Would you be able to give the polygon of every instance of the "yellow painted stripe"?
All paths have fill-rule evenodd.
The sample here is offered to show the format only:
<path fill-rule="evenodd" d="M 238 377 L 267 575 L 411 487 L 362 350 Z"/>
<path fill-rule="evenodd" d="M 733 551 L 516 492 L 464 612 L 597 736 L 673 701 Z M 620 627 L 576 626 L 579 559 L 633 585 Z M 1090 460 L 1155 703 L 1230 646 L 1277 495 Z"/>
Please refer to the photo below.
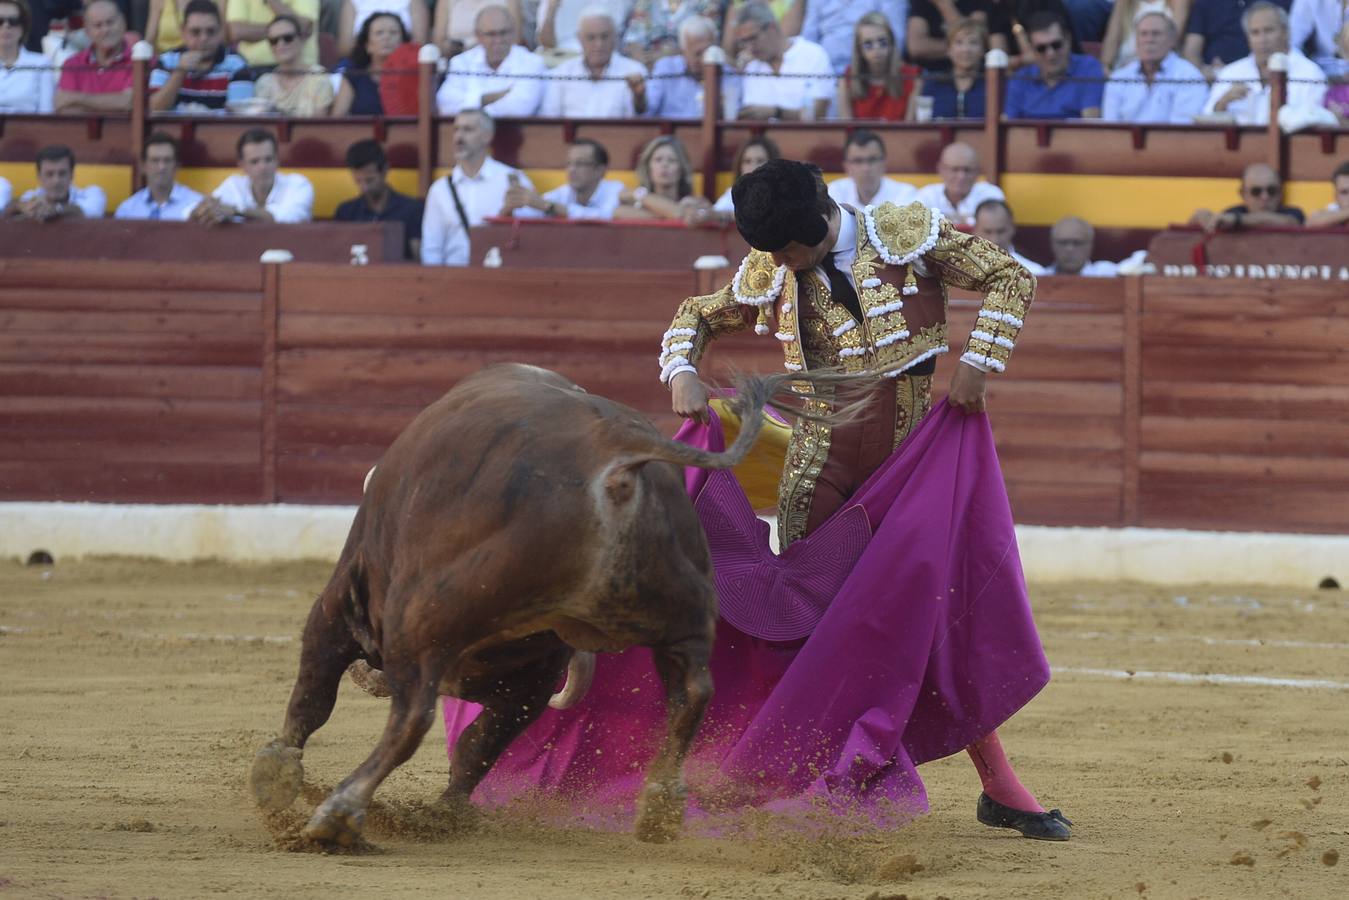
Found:
<path fill-rule="evenodd" d="M 1188 220 L 1196 208 L 1221 209 L 1239 203 L 1237 179 L 1067 175 L 1010 173 L 1001 182 L 1020 225 L 1049 225 L 1066 215 L 1079 215 L 1099 227 L 1158 228 Z M 315 218 L 330 218 L 339 203 L 357 194 L 346 168 L 294 169 L 309 178 L 315 187 Z M 81 164 L 76 169 L 76 183 L 82 186 L 97 184 L 109 195 L 109 213 L 130 194 L 129 166 Z M 1289 182 L 1285 201 L 1309 213 L 1326 207 L 1334 198 L 1329 182 Z M 209 193 L 237 168 L 190 168 L 181 170 L 178 180 L 201 193 Z M 0 176 L 11 182 L 15 197 L 36 185 L 36 171 L 30 163 L 0 163 Z M 538 190 L 547 191 L 566 183 L 565 169 L 532 169 L 527 172 Z M 417 175 L 414 169 L 395 169 L 390 172 L 390 183 L 403 194 L 416 195 Z M 892 173 L 890 177 L 916 185 L 936 183 L 936 175 L 917 173 Z M 631 187 L 638 183 L 632 170 L 611 170 L 607 175 Z M 718 195 L 734 181 L 728 171 L 717 175 Z M 437 178 L 447 176 L 449 168 L 436 171 Z M 826 181 L 842 177 L 840 173 L 829 173 Z M 695 177 L 695 191 L 701 183 L 701 176 Z"/>

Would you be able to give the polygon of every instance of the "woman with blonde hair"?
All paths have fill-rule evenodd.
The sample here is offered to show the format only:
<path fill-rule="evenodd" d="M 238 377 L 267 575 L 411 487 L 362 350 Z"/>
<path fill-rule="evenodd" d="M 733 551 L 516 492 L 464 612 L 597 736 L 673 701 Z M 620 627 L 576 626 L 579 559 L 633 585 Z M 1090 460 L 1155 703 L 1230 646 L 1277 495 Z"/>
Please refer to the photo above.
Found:
<path fill-rule="evenodd" d="M 968 18 L 958 20 L 947 28 L 947 56 L 950 63 L 950 71 L 925 74 L 917 90 L 919 96 L 931 98 L 933 119 L 980 119 L 984 117 L 986 96 L 983 63 L 989 40 L 989 32 L 984 23 L 977 19 Z M 917 103 L 910 103 L 908 119 L 914 120 Z"/>
<path fill-rule="evenodd" d="M 255 97 L 267 100 L 273 110 L 288 116 L 307 117 L 326 115 L 332 106 L 334 95 L 331 80 L 321 65 L 304 63 L 302 56 L 306 39 L 298 19 L 289 15 L 281 15 L 274 18 L 266 27 L 266 40 L 276 61 L 276 68 L 258 77 L 255 88 Z"/>
<path fill-rule="evenodd" d="M 614 219 L 681 220 L 684 206 L 695 201 L 692 197 L 692 184 L 693 168 L 686 150 L 678 139 L 671 136 L 660 136 L 648 143 L 641 153 L 637 165 L 638 187 L 624 190 L 620 193 L 620 205 L 615 212 Z"/>
<path fill-rule="evenodd" d="M 840 119 L 876 119 L 894 121 L 904 120 L 921 71 L 918 67 L 903 64 L 902 53 L 886 16 L 882 12 L 874 11 L 861 16 L 855 25 L 852 60 L 839 82 L 838 115 Z"/>

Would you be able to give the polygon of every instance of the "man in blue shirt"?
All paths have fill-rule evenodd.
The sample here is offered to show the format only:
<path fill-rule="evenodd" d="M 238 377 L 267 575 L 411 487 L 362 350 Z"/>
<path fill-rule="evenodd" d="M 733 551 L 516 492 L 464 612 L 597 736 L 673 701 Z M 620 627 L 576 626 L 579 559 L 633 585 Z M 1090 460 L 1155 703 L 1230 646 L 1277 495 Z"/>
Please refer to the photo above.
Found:
<path fill-rule="evenodd" d="M 1104 84 L 1104 72 L 1099 62 L 1093 57 L 1071 53 L 1068 27 L 1061 17 L 1052 12 L 1039 12 L 1029 18 L 1026 28 L 1038 64 L 1024 68 L 1009 80 L 1004 113 L 1008 119 L 1051 119 L 1096 118 L 1100 117 Z"/>
<path fill-rule="evenodd" d="M 716 26 L 711 20 L 701 16 L 693 16 L 684 20 L 678 28 L 679 54 L 663 56 L 656 61 L 652 68 L 652 76 L 647 82 L 647 106 L 646 113 L 647 117 L 677 119 L 701 118 L 703 114 L 703 53 L 716 42 Z"/>
<path fill-rule="evenodd" d="M 180 161 L 178 141 L 163 132 L 156 132 L 147 139 L 143 149 L 142 169 L 146 182 L 146 187 L 132 195 L 118 206 L 114 217 L 120 220 L 139 219 L 183 222 L 188 220 L 190 213 L 203 199 L 202 195 L 175 182 Z"/>
<path fill-rule="evenodd" d="M 1191 124 L 1206 102 L 1209 91 L 1199 70 L 1173 52 L 1179 31 L 1168 8 L 1144 9 L 1135 18 L 1137 60 L 1113 72 L 1105 88 L 1102 117 L 1104 121 L 1164 124 Z"/>
<path fill-rule="evenodd" d="M 346 155 L 347 165 L 360 192 L 360 196 L 341 203 L 335 213 L 335 220 L 351 222 L 397 221 L 404 223 L 404 258 L 410 260 L 420 259 L 421 224 L 423 216 L 423 205 L 420 201 L 394 191 L 387 183 L 388 161 L 382 148 L 375 140 L 363 140 L 350 145 Z"/>

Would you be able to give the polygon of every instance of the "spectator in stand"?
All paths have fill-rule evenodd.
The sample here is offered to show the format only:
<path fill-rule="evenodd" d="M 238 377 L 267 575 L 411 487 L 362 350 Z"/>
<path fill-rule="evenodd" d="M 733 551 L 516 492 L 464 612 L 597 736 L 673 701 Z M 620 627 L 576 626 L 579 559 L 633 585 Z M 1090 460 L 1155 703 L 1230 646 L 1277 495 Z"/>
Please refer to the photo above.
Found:
<path fill-rule="evenodd" d="M 568 118 L 630 118 L 645 112 L 647 104 L 646 69 L 642 64 L 616 52 L 617 24 L 611 13 L 604 6 L 590 6 L 581 14 L 577 32 L 582 48 L 582 55 L 568 60 L 552 69 L 556 78 L 546 85 L 540 116 Z"/>
<path fill-rule="evenodd" d="M 1299 51 L 1289 47 L 1288 15 L 1282 8 L 1261 0 L 1246 10 L 1241 19 L 1252 54 L 1223 67 L 1219 72 L 1203 109 L 1204 114 L 1227 113 L 1240 125 L 1265 125 L 1269 123 L 1270 91 L 1268 80 L 1268 61 L 1275 52 L 1282 52 L 1288 55 L 1287 106 L 1296 109 L 1321 107 L 1327 90 L 1327 78 L 1318 66 Z"/>
<path fill-rule="evenodd" d="M 590 219 L 612 219 L 625 186 L 619 181 L 605 179 L 609 158 L 607 151 L 598 141 L 583 138 L 576 141 L 569 147 L 567 162 L 567 183 L 543 194 L 519 184 L 511 186 L 507 191 L 502 211 L 521 218 Z"/>
<path fill-rule="evenodd" d="M 1296 228 L 1304 225 L 1305 217 L 1302 209 L 1282 205 L 1283 187 L 1277 171 L 1265 163 L 1252 163 L 1243 170 L 1239 191 L 1243 203 L 1229 208 L 1216 216 L 1208 210 L 1198 210 L 1191 218 L 1191 223 L 1201 225 L 1207 232 L 1236 230 L 1248 227 L 1271 227 Z"/>
<path fill-rule="evenodd" d="M 1343 78 L 1349 75 L 1349 69 L 1345 65 L 1345 60 L 1337 56 L 1337 40 L 1345 26 L 1349 24 L 1349 4 L 1342 0 L 1293 0 L 1289 11 L 1290 45 L 1301 50 L 1311 41 L 1311 58 L 1330 78 Z"/>
<path fill-rule="evenodd" d="M 907 0 L 813 0 L 806 0 L 804 16 L 800 36 L 823 47 L 829 57 L 833 72 L 841 74 L 851 64 L 857 63 L 855 49 L 857 25 L 865 17 L 882 18 L 897 56 L 903 49 L 907 23 Z"/>
<path fill-rule="evenodd" d="M 1338 166 L 1331 177 L 1335 200 L 1325 209 L 1313 213 L 1308 217 L 1307 225 L 1313 227 L 1343 226 L 1349 223 L 1349 161 Z"/>
<path fill-rule="evenodd" d="M 1011 77 L 1008 85 L 1005 112 L 1008 119 L 1053 119 L 1096 118 L 1100 116 L 1104 82 L 1104 73 L 1099 62 L 1092 57 L 1070 53 L 1068 28 L 1063 19 L 1056 14 L 1044 12 L 1031 16 L 1026 27 L 1037 64 L 1024 68 Z"/>
<path fill-rule="evenodd" d="M 519 0 L 435 0 L 431 32 L 431 41 L 439 46 L 444 56 L 452 58 L 478 45 L 480 41 L 478 20 L 484 10 L 493 7 L 500 7 L 506 11 L 515 25 L 517 41 L 522 12 Z"/>
<path fill-rule="evenodd" d="M 951 64 L 948 57 L 948 40 L 951 27 L 965 19 L 974 19 L 988 27 L 991 7 L 990 0 L 911 0 L 909 7 L 906 40 L 906 58 L 929 72 L 944 72 L 949 70 Z"/>
<path fill-rule="evenodd" d="M 1349 78 L 1330 85 L 1324 100 L 1325 105 L 1338 119 L 1342 127 L 1349 127 Z M 1340 30 L 1337 40 L 1343 71 L 1349 72 L 1349 21 Z"/>
<path fill-rule="evenodd" d="M 103 217 L 106 207 L 106 193 L 95 184 L 84 189 L 73 185 L 75 158 L 70 148 L 63 145 L 51 145 L 41 148 L 35 158 L 39 185 L 9 203 L 5 211 L 5 216 L 25 220 L 41 222 L 72 218 L 98 219 Z"/>
<path fill-rule="evenodd" d="M 25 0 L 0 0 L 0 114 L 25 113 L 49 113 L 53 111 L 55 84 L 49 60 L 41 54 L 25 49 L 23 45 L 31 25 L 31 13 Z"/>
<path fill-rule="evenodd" d="M 1243 24 L 1244 14 L 1256 3 L 1268 0 L 1194 0 L 1186 28 L 1182 55 L 1200 70 L 1210 82 L 1216 77 L 1219 69 L 1248 55 L 1250 50 Z M 1291 0 L 1273 0 L 1274 4 L 1286 10 L 1290 7 Z"/>
<path fill-rule="evenodd" d="M 399 17 L 391 13 L 378 12 L 366 19 L 358 36 L 358 44 L 351 54 L 351 67 L 342 72 L 342 81 L 334 100 L 331 112 L 332 116 L 359 115 L 384 115 L 385 111 L 380 86 L 386 63 L 398 49 L 409 41 L 409 35 Z"/>
<path fill-rule="evenodd" d="M 650 141 L 642 151 L 636 167 L 639 184 L 636 188 L 621 190 L 620 204 L 613 214 L 615 219 L 674 220 L 682 219 L 687 209 L 696 208 L 696 198 L 692 197 L 693 168 L 685 149 L 679 139 L 669 136 L 661 136 Z"/>
<path fill-rule="evenodd" d="M 1173 22 L 1184 22 L 1188 16 L 1191 0 L 1116 0 L 1105 38 L 1098 58 L 1106 71 L 1110 72 L 1128 65 L 1137 59 L 1136 28 L 1144 12 L 1162 12 L 1170 16 Z"/>
<path fill-rule="evenodd" d="M 259 77 L 255 87 L 255 96 L 268 101 L 272 109 L 284 115 L 296 117 L 308 117 L 328 115 L 334 99 L 332 81 L 321 65 L 304 63 L 301 51 L 302 46 L 309 42 L 303 35 L 298 21 L 291 16 L 283 15 L 274 19 L 267 27 L 267 39 L 277 62 L 275 68 Z"/>
<path fill-rule="evenodd" d="M 1109 18 L 1116 0 L 1063 0 L 1068 14 L 1067 18 L 1071 25 L 1073 31 L 1081 41 L 1094 42 L 1102 41 L 1107 30 Z"/>
<path fill-rule="evenodd" d="M 977 151 L 969 144 L 956 142 L 945 147 L 940 155 L 937 170 L 942 181 L 919 188 L 915 199 L 927 206 L 938 209 L 948 219 L 958 226 L 972 225 L 979 205 L 988 200 L 1004 200 L 1003 191 L 995 185 L 978 179 L 980 175 L 980 164 Z"/>
<path fill-rule="evenodd" d="M 1046 12 L 1055 13 L 1063 22 L 1071 22 L 1069 10 L 1061 0 L 990 0 L 987 24 L 990 45 L 1009 54 L 1009 70 L 1013 71 L 1035 62 L 1034 51 L 1025 25 L 1037 13 Z M 1070 25 L 1071 51 L 1075 54 L 1081 54 L 1085 52 L 1082 42 L 1083 38 L 1078 34 L 1075 25 Z"/>
<path fill-rule="evenodd" d="M 1054 263 L 1045 270 L 1046 275 L 1075 275 L 1089 277 L 1115 277 L 1118 273 L 1117 264 L 1106 261 L 1091 261 L 1094 242 L 1094 229 L 1087 221 L 1075 216 L 1066 216 L 1053 225 L 1051 231 L 1051 243 L 1054 255 Z"/>
<path fill-rule="evenodd" d="M 979 19 L 962 19 L 952 24 L 947 33 L 947 55 L 950 66 L 948 71 L 924 75 L 917 89 L 918 95 L 931 98 L 933 119 L 981 119 L 985 116 L 986 87 L 983 65 L 988 43 L 988 31 Z M 917 104 L 910 104 L 907 119 L 917 120 Z"/>
<path fill-rule="evenodd" d="M 587 11 L 605 10 L 615 24 L 616 33 L 621 34 L 626 27 L 633 0 L 541 0 L 538 11 L 538 51 L 554 64 L 581 53 L 582 45 L 579 36 L 580 20 Z"/>
<path fill-rule="evenodd" d="M 357 222 L 395 221 L 404 224 L 404 259 L 419 260 L 423 211 L 423 202 L 393 190 L 387 182 L 388 159 L 379 143 L 373 140 L 362 140 L 351 145 L 346 152 L 346 163 L 360 195 L 338 205 L 334 218 L 338 221 Z"/>
<path fill-rule="evenodd" d="M 469 228 L 482 224 L 488 216 L 510 215 L 504 208 L 506 195 L 512 186 L 519 185 L 532 190 L 534 186 L 526 174 L 491 157 L 489 153 L 496 126 L 490 115 L 480 110 L 463 110 L 456 116 L 453 143 L 456 165 L 448 177 L 436 180 L 428 192 L 422 226 L 421 262 L 426 265 L 467 266 L 470 258 Z"/>
<path fill-rule="evenodd" d="M 53 105 L 55 113 L 63 114 L 97 114 L 130 112 L 132 97 L 131 41 L 126 37 L 126 20 L 120 8 L 111 0 L 93 0 L 84 9 L 84 24 L 91 41 L 90 48 L 67 59 L 63 65 Z"/>
<path fill-rule="evenodd" d="M 871 119 L 902 121 L 908 116 L 910 101 L 919 83 L 920 68 L 903 64 L 901 48 L 889 21 L 883 13 L 872 11 L 858 19 L 853 33 L 852 58 L 839 82 L 837 113 L 840 119 Z"/>
<path fill-rule="evenodd" d="M 705 198 L 696 198 L 685 207 L 684 216 L 686 224 L 693 226 L 706 224 L 725 225 L 734 223 L 734 203 L 732 197 L 732 188 L 728 187 L 714 204 L 708 204 Z M 781 153 L 775 142 L 763 135 L 751 138 L 743 144 L 737 154 L 732 170 L 737 178 L 755 170 L 772 159 L 780 159 Z"/>
<path fill-rule="evenodd" d="M 232 174 L 191 212 L 190 221 L 205 225 L 216 225 L 229 222 L 302 223 L 311 221 L 314 193 L 312 184 L 301 173 L 279 173 L 278 144 L 274 135 L 266 129 L 252 128 L 242 133 L 236 144 L 236 154 L 243 173 Z"/>
<path fill-rule="evenodd" d="M 844 147 L 844 168 L 847 175 L 828 184 L 828 193 L 835 202 L 849 204 L 859 209 L 886 202 L 904 206 L 917 198 L 917 189 L 911 185 L 885 176 L 886 166 L 886 148 L 880 137 L 872 131 L 860 129 L 849 134 Z"/>
<path fill-rule="evenodd" d="M 835 81 L 828 55 L 821 46 L 801 37 L 786 37 L 770 7 L 760 0 L 750 0 L 740 8 L 735 20 L 737 44 L 753 57 L 745 66 L 741 106 L 738 117 L 742 119 L 791 121 L 822 119 L 827 115 L 835 93 Z"/>
<path fill-rule="evenodd" d="M 183 28 L 184 46 L 161 55 L 149 78 L 150 106 L 155 111 L 189 111 L 224 110 L 227 100 L 252 97 L 251 73 L 245 60 L 225 47 L 225 28 L 218 8 L 212 0 L 191 0 L 184 9 Z"/>
<path fill-rule="evenodd" d="M 320 14 L 319 0 L 226 0 L 227 30 L 230 42 L 251 66 L 257 68 L 277 65 L 280 60 L 268 38 L 271 25 L 279 16 L 287 16 L 298 24 L 300 42 L 297 48 L 301 61 L 307 65 L 316 65 L 318 61 L 317 38 L 315 34 L 316 22 Z"/>
<path fill-rule="evenodd" d="M 1135 27 L 1137 59 L 1112 73 L 1104 92 L 1102 117 L 1104 121 L 1143 124 L 1190 124 L 1201 111 L 1207 98 L 1208 90 L 1198 69 L 1174 52 L 1179 30 L 1169 11 L 1164 8 L 1141 11 Z"/>
<path fill-rule="evenodd" d="M 145 141 L 142 156 L 142 171 L 145 177 L 146 187 L 135 193 L 119 205 L 114 217 L 121 220 L 150 220 L 184 222 L 204 198 L 199 193 L 176 182 L 180 159 L 178 142 L 167 134 L 157 131 Z"/>
<path fill-rule="evenodd" d="M 460 110 L 482 108 L 495 117 L 530 117 L 537 113 L 543 98 L 545 66 L 541 58 L 519 44 L 519 26 L 513 15 L 504 5 L 492 4 L 479 11 L 474 26 L 477 45 L 450 59 L 448 75 L 435 97 L 440 115 L 456 115 Z"/>
<path fill-rule="evenodd" d="M 680 51 L 678 55 L 660 57 L 655 63 L 647 89 L 648 99 L 647 115 L 656 118 L 701 118 L 704 104 L 702 55 L 705 51 L 716 43 L 716 27 L 712 20 L 702 16 L 691 16 L 680 22 L 678 35 Z M 729 88 L 725 74 L 722 81 L 723 93 Z"/>
<path fill-rule="evenodd" d="M 682 51 L 682 24 L 694 18 L 702 18 L 712 25 L 711 43 L 717 43 L 719 37 L 717 24 L 721 19 L 723 3 L 719 0 L 679 0 L 675 5 L 665 0 L 634 0 L 621 41 L 622 53 L 653 69 L 660 58 L 676 56 Z"/>
<path fill-rule="evenodd" d="M 392 15 L 401 22 L 405 34 L 410 35 L 410 39 L 419 45 L 427 43 L 430 23 L 430 10 L 425 0 L 343 0 L 337 34 L 338 51 L 343 58 L 352 58 L 364 44 L 363 29 L 368 19 L 379 14 Z"/>
<path fill-rule="evenodd" d="M 1005 251 L 1033 275 L 1040 276 L 1045 274 L 1044 267 L 1022 255 L 1014 247 L 1015 226 L 1012 211 L 1003 199 L 991 199 L 981 202 L 975 211 L 973 233 L 993 243 Z"/>
<path fill-rule="evenodd" d="M 189 0 L 149 0 L 144 39 L 153 45 L 155 52 L 159 54 L 175 49 L 183 44 L 182 26 L 183 10 Z"/>

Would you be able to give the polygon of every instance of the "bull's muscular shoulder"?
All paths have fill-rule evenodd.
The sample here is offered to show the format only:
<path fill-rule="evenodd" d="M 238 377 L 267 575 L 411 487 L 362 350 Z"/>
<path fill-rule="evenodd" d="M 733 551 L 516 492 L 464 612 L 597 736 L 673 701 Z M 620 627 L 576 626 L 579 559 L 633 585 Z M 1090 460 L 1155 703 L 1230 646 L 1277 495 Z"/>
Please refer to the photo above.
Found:
<path fill-rule="evenodd" d="M 885 260 L 892 264 L 907 264 L 935 247 L 943 217 L 939 211 L 919 202 L 902 205 L 886 202 L 862 212 L 868 238 Z"/>

